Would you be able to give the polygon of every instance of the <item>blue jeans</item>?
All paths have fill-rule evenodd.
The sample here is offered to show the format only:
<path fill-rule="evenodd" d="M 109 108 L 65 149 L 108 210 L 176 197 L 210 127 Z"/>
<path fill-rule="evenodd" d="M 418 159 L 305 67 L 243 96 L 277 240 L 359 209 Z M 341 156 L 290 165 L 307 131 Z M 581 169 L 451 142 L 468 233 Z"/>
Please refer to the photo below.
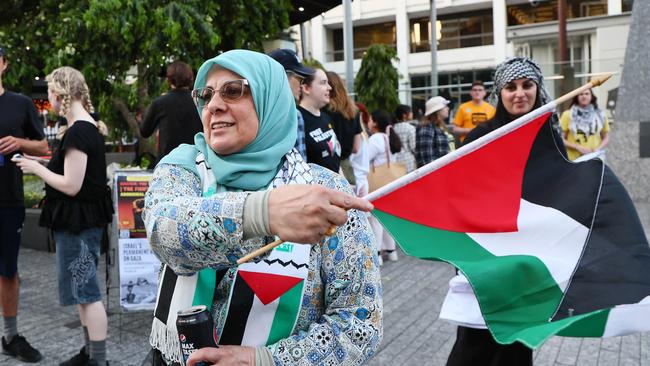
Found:
<path fill-rule="evenodd" d="M 103 228 L 90 228 L 77 233 L 64 230 L 54 230 L 54 236 L 56 244 L 57 266 L 59 290 L 59 299 L 62 306 L 93 303 L 101 300 L 101 295 L 97 272 Z"/>

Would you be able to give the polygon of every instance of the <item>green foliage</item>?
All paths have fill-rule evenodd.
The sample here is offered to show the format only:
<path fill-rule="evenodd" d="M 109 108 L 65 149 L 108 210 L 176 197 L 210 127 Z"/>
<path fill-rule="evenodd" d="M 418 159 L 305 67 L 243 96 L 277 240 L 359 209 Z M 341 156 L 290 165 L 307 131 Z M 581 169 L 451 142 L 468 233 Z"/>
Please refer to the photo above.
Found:
<path fill-rule="evenodd" d="M 176 59 L 188 62 L 196 71 L 203 61 L 229 49 L 242 48 L 261 50 L 264 39 L 281 31 L 288 26 L 288 13 L 291 8 L 290 0 L 245 0 L 211 1 L 187 0 L 182 1 L 154 0 L 4 0 L 0 14 L 0 44 L 7 48 L 10 64 L 2 82 L 10 89 L 29 94 L 35 76 L 43 77 L 57 67 L 67 65 L 81 70 L 89 84 L 92 101 L 111 131 L 128 131 L 128 135 L 139 136 L 135 115 L 144 111 L 151 101 L 165 89 L 163 77 L 165 65 Z"/>
<path fill-rule="evenodd" d="M 315 59 L 306 59 L 301 62 L 305 65 L 305 66 L 316 69 L 321 69 L 326 71 L 326 70 L 322 64 L 322 63 Z"/>
<path fill-rule="evenodd" d="M 23 175 L 24 191 L 24 203 L 26 208 L 33 208 L 37 207 L 40 202 L 45 195 L 44 187 L 45 188 L 44 182 L 37 176 L 30 174 Z"/>
<path fill-rule="evenodd" d="M 399 75 L 398 71 L 392 64 L 392 60 L 398 61 L 396 51 L 391 45 L 376 44 L 369 47 L 363 58 L 360 69 L 355 79 L 355 90 L 357 94 L 357 100 L 365 104 L 368 110 L 383 109 L 388 111 L 392 111 L 399 105 L 399 101 L 397 91 Z"/>

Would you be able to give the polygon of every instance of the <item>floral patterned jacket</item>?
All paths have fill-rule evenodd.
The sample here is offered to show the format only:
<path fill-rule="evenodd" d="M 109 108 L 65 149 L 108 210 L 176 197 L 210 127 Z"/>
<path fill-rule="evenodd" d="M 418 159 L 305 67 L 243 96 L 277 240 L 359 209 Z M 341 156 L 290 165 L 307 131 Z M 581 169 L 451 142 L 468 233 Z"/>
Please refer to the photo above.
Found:
<path fill-rule="evenodd" d="M 312 245 L 307 285 L 293 335 L 268 346 L 276 365 L 361 365 L 374 355 L 378 348 L 382 335 L 382 290 L 377 256 L 373 244 L 374 238 L 364 213 L 350 209 L 347 223 L 337 228 L 336 236 L 326 237 L 319 245 Z M 145 220 L 148 226 L 153 225 L 149 239 L 154 252 L 179 275 L 189 275 L 204 268 L 229 269 L 217 289 L 212 310 L 216 328 L 219 333 L 225 321 L 226 303 L 236 273 L 236 259 L 265 244 L 268 238 L 256 238 L 243 240 L 242 217 L 247 192 L 226 192 L 207 197 L 201 197 L 201 184 L 199 178 L 189 170 L 173 165 L 160 165 L 156 169 L 145 199 Z M 309 164 L 314 184 L 352 194 L 349 184 L 340 176 L 320 166 Z"/>

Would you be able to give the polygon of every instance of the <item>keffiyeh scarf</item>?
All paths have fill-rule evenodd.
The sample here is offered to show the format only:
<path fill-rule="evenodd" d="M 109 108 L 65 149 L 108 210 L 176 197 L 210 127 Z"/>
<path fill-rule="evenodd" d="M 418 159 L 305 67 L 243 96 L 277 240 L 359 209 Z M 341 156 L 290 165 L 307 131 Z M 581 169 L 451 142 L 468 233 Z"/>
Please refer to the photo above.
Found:
<path fill-rule="evenodd" d="M 496 107 L 502 90 L 504 86 L 514 80 L 525 78 L 535 81 L 540 89 L 541 102 L 542 106 L 550 101 L 550 97 L 543 81 L 543 75 L 540 66 L 532 59 L 525 57 L 513 57 L 507 59 L 496 67 L 494 78 L 494 88 L 488 99 L 490 104 Z"/>
<path fill-rule="evenodd" d="M 569 125 L 569 129 L 573 135 L 583 134 L 588 137 L 589 136 L 600 134 L 600 133 L 604 126 L 605 117 L 604 114 L 601 110 L 595 108 L 594 105 L 590 104 L 586 107 L 581 107 L 577 105 L 573 105 L 571 108 L 571 117 Z"/>

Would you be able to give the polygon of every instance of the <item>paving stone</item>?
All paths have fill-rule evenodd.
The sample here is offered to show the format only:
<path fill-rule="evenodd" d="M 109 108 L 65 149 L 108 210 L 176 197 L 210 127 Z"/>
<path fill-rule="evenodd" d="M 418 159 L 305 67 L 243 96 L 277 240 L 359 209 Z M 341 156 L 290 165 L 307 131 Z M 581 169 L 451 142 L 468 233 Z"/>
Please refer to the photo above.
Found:
<path fill-rule="evenodd" d="M 559 337 L 551 337 L 534 355 L 534 364 L 537 366 L 550 365 L 554 365 L 563 340 L 563 338 Z"/>
<path fill-rule="evenodd" d="M 555 363 L 563 365 L 575 365 L 577 361 L 578 356 L 582 341 L 582 339 L 576 338 L 563 338 Z"/>
<path fill-rule="evenodd" d="M 619 353 L 617 352 L 606 349 L 601 349 L 599 353 L 599 356 L 597 365 L 600 366 L 607 366 L 618 365 L 619 357 Z"/>
<path fill-rule="evenodd" d="M 596 364 L 598 359 L 598 355 L 600 350 L 601 338 L 586 338 L 582 340 L 581 347 L 579 351 L 577 362 L 577 366 L 592 366 Z"/>

